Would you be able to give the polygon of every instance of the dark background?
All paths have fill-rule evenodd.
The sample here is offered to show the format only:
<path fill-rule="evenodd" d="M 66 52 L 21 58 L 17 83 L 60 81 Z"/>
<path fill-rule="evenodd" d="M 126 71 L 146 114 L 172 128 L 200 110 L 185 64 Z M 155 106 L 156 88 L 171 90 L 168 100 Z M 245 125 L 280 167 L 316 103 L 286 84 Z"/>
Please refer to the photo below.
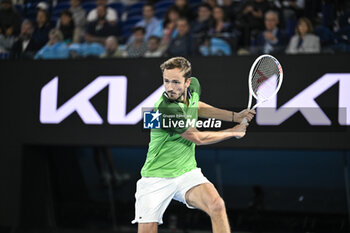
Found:
<path fill-rule="evenodd" d="M 128 113 L 162 84 L 161 73 L 158 65 L 164 60 L 160 59 L 139 60 L 135 59 L 122 59 L 124 60 L 94 61 L 74 61 L 6 62 L 2 63 L 1 68 L 3 72 L 1 91 L 5 104 L 10 106 L 10 110 L 4 116 L 15 122 L 7 121 L 6 125 L 12 131 L 16 131 L 17 138 L 21 143 L 34 144 L 89 145 L 94 144 L 120 146 L 145 146 L 148 142 L 148 131 L 142 131 L 141 123 L 135 126 L 111 125 L 107 123 L 107 87 L 90 100 L 104 121 L 103 125 L 85 125 L 76 112 L 57 125 L 44 125 L 39 122 L 39 108 L 41 88 L 55 77 L 59 77 L 58 92 L 58 107 L 66 102 L 100 75 L 125 75 L 128 80 L 127 101 Z M 230 140 L 215 145 L 215 147 L 266 148 L 349 148 L 349 144 L 346 139 L 350 136 L 346 127 L 338 127 L 337 114 L 331 114 L 333 125 L 322 131 L 317 127 L 310 127 L 301 114 L 297 113 L 281 126 L 277 127 L 263 127 L 254 125 L 250 127 L 250 136 L 238 141 Z M 192 58 L 193 75 L 199 78 L 202 89 L 201 100 L 217 107 L 239 110 L 246 107 L 248 96 L 247 76 L 254 57 L 247 56 L 228 58 Z M 326 73 L 350 73 L 350 68 L 346 62 L 349 57 L 345 55 L 332 56 L 331 64 L 327 55 L 316 56 L 284 56 L 278 57 L 284 69 L 284 82 L 278 96 L 278 106 L 282 105 Z M 316 99 L 320 106 L 337 112 L 338 106 L 338 85 L 336 84 L 322 95 Z"/>
<path fill-rule="evenodd" d="M 54 77 L 59 76 L 58 107 L 100 75 L 125 75 L 128 79 L 128 112 L 162 84 L 159 66 L 164 59 L 123 59 L 116 60 L 31 61 L 0 62 L 1 128 L 2 135 L 0 157 L 0 226 L 3 231 L 35 229 L 111 229 L 113 219 L 117 219 L 116 226 L 132 226 L 135 185 L 146 155 L 149 138 L 148 132 L 143 130 L 141 124 L 127 126 L 111 125 L 107 123 L 107 87 L 90 101 L 104 120 L 103 125 L 84 125 L 78 114 L 74 113 L 58 125 L 44 125 L 39 122 L 40 89 Z M 242 230 L 270 230 L 347 232 L 348 228 L 347 201 L 347 191 L 350 139 L 348 127 L 338 127 L 336 115 L 330 115 L 333 125 L 327 129 L 309 126 L 301 114 L 297 113 L 284 125 L 277 127 L 262 127 L 252 123 L 245 138 L 238 140 L 231 139 L 213 146 L 197 147 L 197 160 L 204 173 L 216 186 L 225 199 L 233 229 Z M 190 58 L 193 68 L 193 76 L 198 77 L 202 88 L 201 100 L 217 107 L 229 109 L 240 109 L 245 107 L 248 100 L 247 75 L 255 57 L 245 56 L 228 58 Z M 279 107 L 326 73 L 350 73 L 349 55 L 321 55 L 303 56 L 278 56 L 284 70 L 284 82 L 278 97 Z M 117 169 L 121 172 L 126 172 L 132 176 L 127 184 L 112 188 L 116 209 L 115 218 L 111 213 L 109 189 L 99 187 L 98 175 L 93 160 L 93 146 L 109 146 Z M 181 204 L 173 203 L 164 217 L 165 227 L 169 227 L 170 216 L 177 216 L 178 228 L 210 230 L 209 219 L 201 212 L 188 210 Z M 321 107 L 326 107 L 333 111 L 338 107 L 338 87 L 335 85 L 316 100 Z M 257 184 L 263 191 L 264 208 L 257 212 L 248 207 L 254 198 L 253 188 Z M 204 221 L 208 224 L 198 224 Z"/>

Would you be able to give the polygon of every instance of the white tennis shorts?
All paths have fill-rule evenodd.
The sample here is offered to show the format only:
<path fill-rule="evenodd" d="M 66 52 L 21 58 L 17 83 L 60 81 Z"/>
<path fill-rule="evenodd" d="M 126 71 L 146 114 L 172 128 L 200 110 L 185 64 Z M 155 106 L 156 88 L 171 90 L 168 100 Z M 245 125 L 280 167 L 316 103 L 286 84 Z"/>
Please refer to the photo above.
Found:
<path fill-rule="evenodd" d="M 200 184 L 206 183 L 210 183 L 206 177 L 202 173 L 200 168 L 196 168 L 178 177 L 172 178 L 143 177 L 137 182 L 137 187 L 135 196 L 136 200 L 135 207 L 135 218 L 131 223 L 143 223 L 158 222 L 158 224 L 163 224 L 162 218 L 165 211 L 172 199 L 179 201 L 187 205 L 188 208 L 194 208 L 186 203 L 185 196 L 187 191 Z"/>

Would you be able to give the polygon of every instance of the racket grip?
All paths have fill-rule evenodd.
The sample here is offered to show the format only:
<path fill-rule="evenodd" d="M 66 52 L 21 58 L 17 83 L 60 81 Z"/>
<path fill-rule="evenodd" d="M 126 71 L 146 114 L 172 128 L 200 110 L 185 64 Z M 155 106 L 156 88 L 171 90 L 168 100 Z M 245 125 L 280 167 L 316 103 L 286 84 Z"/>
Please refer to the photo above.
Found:
<path fill-rule="evenodd" d="M 244 124 L 248 122 L 246 118 L 243 118 L 243 119 L 240 124 Z M 243 137 L 240 137 L 236 136 L 236 139 L 240 139 Z"/>
<path fill-rule="evenodd" d="M 248 122 L 246 118 L 243 118 L 243 119 L 240 124 L 244 124 Z"/>

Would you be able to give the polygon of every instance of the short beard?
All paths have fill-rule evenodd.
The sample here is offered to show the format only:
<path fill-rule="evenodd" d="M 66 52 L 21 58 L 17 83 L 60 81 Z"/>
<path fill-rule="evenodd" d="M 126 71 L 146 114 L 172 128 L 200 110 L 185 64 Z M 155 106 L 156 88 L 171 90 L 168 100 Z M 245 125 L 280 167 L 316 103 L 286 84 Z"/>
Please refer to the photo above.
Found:
<path fill-rule="evenodd" d="M 180 101 L 180 100 L 183 95 L 184 98 L 183 103 L 185 100 L 186 87 L 184 91 L 176 100 L 176 101 Z"/>

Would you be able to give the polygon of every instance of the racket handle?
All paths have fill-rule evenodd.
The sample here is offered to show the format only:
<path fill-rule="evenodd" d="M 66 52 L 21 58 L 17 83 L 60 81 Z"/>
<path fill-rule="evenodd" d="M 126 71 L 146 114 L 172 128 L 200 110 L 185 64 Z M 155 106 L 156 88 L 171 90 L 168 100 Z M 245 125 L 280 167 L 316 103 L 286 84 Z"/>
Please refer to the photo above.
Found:
<path fill-rule="evenodd" d="M 248 122 L 246 118 L 243 118 L 243 119 L 240 124 L 244 124 Z M 240 139 L 243 137 L 240 137 L 236 136 L 236 139 Z"/>
<path fill-rule="evenodd" d="M 243 118 L 243 119 L 240 124 L 244 124 L 248 122 L 246 118 Z"/>

